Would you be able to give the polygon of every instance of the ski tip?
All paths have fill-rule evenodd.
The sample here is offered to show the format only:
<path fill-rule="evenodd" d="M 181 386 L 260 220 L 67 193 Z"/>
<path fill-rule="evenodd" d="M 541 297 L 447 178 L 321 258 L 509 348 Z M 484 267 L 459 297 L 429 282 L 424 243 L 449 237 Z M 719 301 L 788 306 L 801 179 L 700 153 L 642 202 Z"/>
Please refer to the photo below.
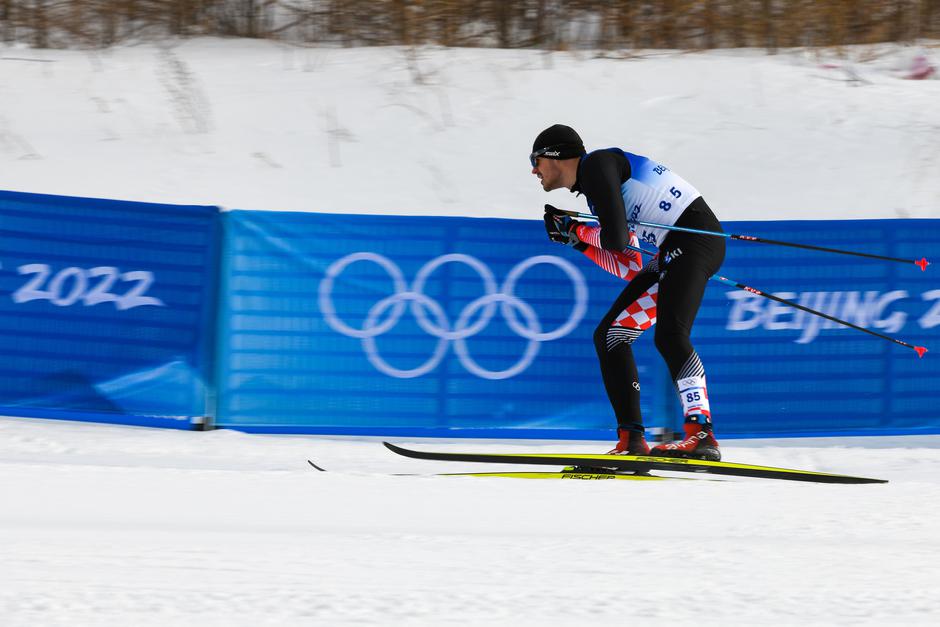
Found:
<path fill-rule="evenodd" d="M 400 447 L 387 441 L 383 441 L 382 444 L 389 450 L 398 453 L 400 453 L 403 449 Z"/>
<path fill-rule="evenodd" d="M 927 351 L 928 353 L 928 348 L 921 346 L 915 346 L 914 349 L 917 353 L 920 359 L 921 358 L 922 358 Z"/>
<path fill-rule="evenodd" d="M 915 264 L 916 265 L 920 267 L 922 271 L 925 271 L 927 266 L 931 264 L 925 259 L 927 258 L 922 258 L 922 259 L 914 262 Z"/>
<path fill-rule="evenodd" d="M 308 459 L 307 461 L 310 466 L 317 470 L 322 472 L 326 472 L 327 471 L 323 468 L 317 465 L 311 460 Z"/>

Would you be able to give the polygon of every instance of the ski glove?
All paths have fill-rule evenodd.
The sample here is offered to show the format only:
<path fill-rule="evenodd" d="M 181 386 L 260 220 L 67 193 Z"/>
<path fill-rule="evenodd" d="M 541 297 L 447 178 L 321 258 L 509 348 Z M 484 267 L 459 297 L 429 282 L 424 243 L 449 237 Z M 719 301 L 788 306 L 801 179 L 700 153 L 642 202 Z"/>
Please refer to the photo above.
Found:
<path fill-rule="evenodd" d="M 581 223 L 567 215 L 551 205 L 546 204 L 544 218 L 545 227 L 549 238 L 553 241 L 566 244 L 582 252 L 587 249 L 588 245 L 581 241 L 576 234 L 576 229 Z"/>

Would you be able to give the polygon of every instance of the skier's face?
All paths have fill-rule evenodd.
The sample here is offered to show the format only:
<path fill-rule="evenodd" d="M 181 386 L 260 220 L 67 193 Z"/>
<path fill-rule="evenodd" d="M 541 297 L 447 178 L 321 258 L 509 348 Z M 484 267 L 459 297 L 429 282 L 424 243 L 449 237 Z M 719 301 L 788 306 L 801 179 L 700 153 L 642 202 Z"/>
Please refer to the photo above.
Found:
<path fill-rule="evenodd" d="M 562 177 L 562 173 L 559 161 L 542 157 L 538 157 L 534 166 L 531 171 L 539 180 L 544 191 L 551 191 L 559 188 L 563 186 L 561 181 Z"/>

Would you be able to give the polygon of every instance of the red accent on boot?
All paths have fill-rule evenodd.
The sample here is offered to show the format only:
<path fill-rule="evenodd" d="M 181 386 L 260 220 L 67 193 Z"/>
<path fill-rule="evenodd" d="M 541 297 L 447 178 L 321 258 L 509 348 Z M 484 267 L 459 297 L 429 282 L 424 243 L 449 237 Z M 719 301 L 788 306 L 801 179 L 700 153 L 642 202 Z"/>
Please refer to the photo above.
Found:
<path fill-rule="evenodd" d="M 639 432 L 618 428 L 618 434 L 619 440 L 613 449 L 606 453 L 610 455 L 648 455 L 650 451 L 649 446 L 645 439 L 644 434 Z"/>
<path fill-rule="evenodd" d="M 718 448 L 719 444 L 710 429 L 706 430 L 700 423 L 685 423 L 683 426 L 685 437 L 682 441 L 658 445 L 652 448 L 651 453 L 655 455 L 683 454 L 692 455 L 700 446 Z"/>

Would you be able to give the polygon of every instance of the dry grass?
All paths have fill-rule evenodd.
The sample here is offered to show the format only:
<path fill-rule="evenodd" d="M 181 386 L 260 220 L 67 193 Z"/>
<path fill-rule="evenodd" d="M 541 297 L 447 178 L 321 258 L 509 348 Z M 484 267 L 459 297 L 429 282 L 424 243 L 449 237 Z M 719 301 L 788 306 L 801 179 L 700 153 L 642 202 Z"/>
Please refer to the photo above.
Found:
<path fill-rule="evenodd" d="M 105 47 L 119 42 L 155 36 L 213 35 L 274 38 L 305 43 L 344 45 L 420 45 L 605 49 L 656 48 L 689 49 L 752 47 L 768 49 L 808 46 L 836 46 L 940 37 L 940 0 L 476 0 L 54 0 L 0 0 L 0 37 L 7 42 L 24 42 L 36 47 Z"/>

